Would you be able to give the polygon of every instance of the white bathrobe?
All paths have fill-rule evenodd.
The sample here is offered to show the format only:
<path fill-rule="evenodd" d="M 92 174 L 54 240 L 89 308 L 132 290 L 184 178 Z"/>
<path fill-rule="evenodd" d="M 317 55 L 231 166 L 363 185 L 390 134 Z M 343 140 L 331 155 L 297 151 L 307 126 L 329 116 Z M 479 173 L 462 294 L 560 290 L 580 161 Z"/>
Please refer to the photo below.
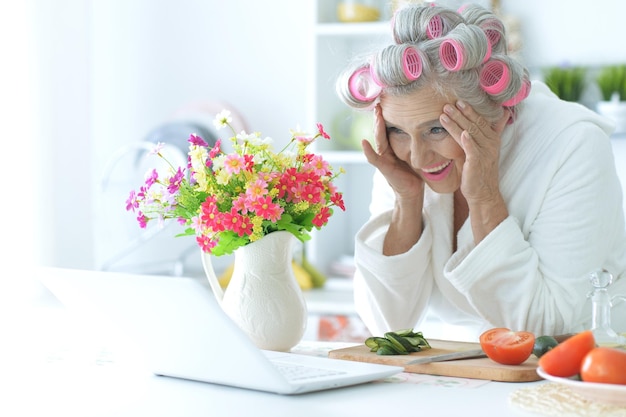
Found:
<path fill-rule="evenodd" d="M 481 332 L 494 326 L 554 335 L 582 330 L 590 325 L 591 308 L 586 296 L 592 288 L 588 278 L 590 272 L 598 268 L 606 268 L 616 277 L 610 292 L 626 294 L 626 233 L 622 203 L 622 189 L 617 175 L 609 136 L 612 131 L 612 124 L 581 105 L 561 101 L 542 83 L 534 82 L 531 93 L 518 110 L 515 123 L 506 127 L 502 137 L 500 161 L 500 189 L 510 215 L 480 243 L 475 246 L 469 218 L 457 234 L 458 250 L 452 254 L 453 230 L 453 194 L 436 194 L 426 187 L 422 237 L 408 252 L 393 256 L 382 255 L 382 245 L 391 218 L 394 196 L 382 174 L 375 175 L 371 208 L 372 217 L 357 234 L 355 252 L 357 271 L 354 278 L 355 300 L 358 313 L 373 334 L 380 335 L 386 331 L 413 327 L 431 338 L 477 341 Z M 626 331 L 626 316 L 623 323 L 614 323 L 614 327 Z"/>

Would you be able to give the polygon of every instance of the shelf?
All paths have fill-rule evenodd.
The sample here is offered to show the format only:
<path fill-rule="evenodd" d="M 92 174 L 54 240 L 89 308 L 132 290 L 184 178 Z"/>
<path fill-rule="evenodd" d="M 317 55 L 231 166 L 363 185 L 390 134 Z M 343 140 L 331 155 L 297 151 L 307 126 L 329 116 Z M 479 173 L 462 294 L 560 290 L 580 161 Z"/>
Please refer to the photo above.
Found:
<path fill-rule="evenodd" d="M 330 273 L 334 263 L 344 256 L 354 256 L 354 237 L 363 224 L 368 220 L 374 169 L 367 161 L 358 143 L 353 138 L 369 138 L 373 136 L 369 131 L 363 132 L 372 126 L 372 122 L 364 117 L 357 118 L 354 111 L 341 101 L 336 92 L 335 85 L 337 77 L 348 64 L 351 58 L 388 44 L 391 36 L 391 29 L 387 19 L 374 22 L 344 23 L 337 21 L 337 0 L 311 0 L 310 44 L 313 50 L 309 84 L 309 108 L 307 118 L 311 123 L 322 122 L 332 138 L 331 142 L 321 141 L 316 142 L 314 150 L 336 169 L 342 168 L 346 171 L 333 182 L 343 194 L 346 211 L 335 210 L 327 226 L 314 234 L 307 248 L 310 259 L 324 273 Z"/>
<path fill-rule="evenodd" d="M 373 35 L 387 35 L 391 36 L 390 28 L 388 22 L 368 22 L 364 23 L 321 23 L 316 25 L 316 32 L 318 36 L 353 36 L 357 37 Z"/>

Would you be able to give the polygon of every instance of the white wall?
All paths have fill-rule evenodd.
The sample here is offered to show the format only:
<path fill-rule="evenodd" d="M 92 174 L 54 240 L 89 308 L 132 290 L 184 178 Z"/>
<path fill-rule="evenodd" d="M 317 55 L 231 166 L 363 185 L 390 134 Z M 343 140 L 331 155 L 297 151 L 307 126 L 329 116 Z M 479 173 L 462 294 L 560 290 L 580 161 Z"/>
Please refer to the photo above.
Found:
<path fill-rule="evenodd" d="M 289 128 L 305 122 L 305 98 L 304 67 L 309 57 L 302 45 L 306 43 L 308 19 L 302 18 L 306 3 L 287 0 L 264 2 L 248 0 L 210 1 L 186 0 L 179 1 L 127 0 L 92 1 L 91 26 L 92 46 L 92 135 L 94 147 L 93 173 L 95 182 L 107 161 L 115 151 L 127 143 L 141 140 L 154 127 L 171 118 L 177 110 L 191 103 L 213 101 L 224 101 L 239 111 L 252 129 L 278 140 L 287 137 Z M 95 229 L 94 259 L 98 265 L 112 253 L 101 240 L 109 237 Z M 152 249 L 168 257 L 168 246 L 184 244 L 170 241 Z M 119 216 L 132 217 L 122 209 L 124 196 L 120 196 Z M 115 207 L 97 204 L 96 209 L 115 210 Z M 96 188 L 93 201 L 99 201 L 100 191 Z"/>
<path fill-rule="evenodd" d="M 621 0 L 596 0 L 592 1 L 580 0 L 501 0 L 501 7 L 504 14 L 511 14 L 519 20 L 523 38 L 524 47 L 523 56 L 526 64 L 532 68 L 569 63 L 573 65 L 589 65 L 593 66 L 626 62 L 626 30 L 624 18 L 626 14 L 626 3 Z"/>
<path fill-rule="evenodd" d="M 96 262 L 94 226 L 99 194 L 99 179 L 106 163 L 115 151 L 125 144 L 140 140 L 155 126 L 171 118 L 176 110 L 192 102 L 218 100 L 225 101 L 242 113 L 251 127 L 277 139 L 288 134 L 288 128 L 305 121 L 304 75 L 308 54 L 302 47 L 306 42 L 306 3 L 287 0 L 273 0 L 271 4 L 249 0 L 210 1 L 190 0 L 59 0 L 54 2 L 29 0 L 39 67 L 32 78 L 40 84 L 36 137 L 42 149 L 38 174 L 42 246 L 39 256 L 41 264 L 69 267 L 92 268 Z M 120 216 L 126 216 L 123 201 L 119 201 Z"/>
<path fill-rule="evenodd" d="M 167 119 L 181 106 L 197 100 L 224 100 L 243 112 L 251 127 L 277 139 L 296 123 L 306 121 L 305 78 L 310 51 L 306 50 L 310 18 L 308 0 L 227 0 L 24 0 L 22 31 L 9 32 L 6 40 L 18 45 L 25 41 L 23 28 L 32 26 L 35 55 L 30 87 L 36 86 L 37 106 L 26 119 L 34 133 L 28 140 L 40 151 L 29 167 L 37 182 L 26 191 L 36 195 L 38 201 L 34 224 L 28 227 L 38 232 L 33 246 L 40 247 L 38 261 L 49 265 L 90 268 L 95 264 L 94 214 L 98 198 L 98 179 L 108 158 L 122 145 L 139 140 L 155 125 Z M 524 56 L 528 64 L 537 68 L 569 61 L 575 64 L 597 64 L 626 61 L 623 19 L 626 4 L 618 0 L 577 1 L 503 0 L 503 10 L 519 17 L 524 38 Z M 0 127 L 3 137 L 16 142 L 14 131 Z M 3 8 L 3 19 L 13 20 L 15 9 Z M 1 75 L 5 84 L 12 84 L 7 75 Z M 16 150 L 14 158 L 25 157 Z M 120 202 L 120 215 L 126 215 Z M 18 216 L 16 224 L 26 221 Z"/>

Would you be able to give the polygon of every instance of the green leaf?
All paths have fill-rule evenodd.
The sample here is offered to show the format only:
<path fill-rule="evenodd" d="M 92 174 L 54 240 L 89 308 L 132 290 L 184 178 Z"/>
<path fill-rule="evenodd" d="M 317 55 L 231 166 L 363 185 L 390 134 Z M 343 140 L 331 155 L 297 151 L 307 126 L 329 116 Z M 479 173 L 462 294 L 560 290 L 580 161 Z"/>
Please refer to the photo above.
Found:
<path fill-rule="evenodd" d="M 219 243 L 215 247 L 211 249 L 211 253 L 216 256 L 221 256 L 227 254 L 232 254 L 236 249 L 249 243 L 249 238 L 246 236 L 241 237 L 237 235 L 237 233 L 230 231 L 225 231 L 221 233 Z"/>
<path fill-rule="evenodd" d="M 192 228 L 188 228 L 184 230 L 184 232 L 179 233 L 174 236 L 176 237 L 195 236 L 195 230 Z"/>

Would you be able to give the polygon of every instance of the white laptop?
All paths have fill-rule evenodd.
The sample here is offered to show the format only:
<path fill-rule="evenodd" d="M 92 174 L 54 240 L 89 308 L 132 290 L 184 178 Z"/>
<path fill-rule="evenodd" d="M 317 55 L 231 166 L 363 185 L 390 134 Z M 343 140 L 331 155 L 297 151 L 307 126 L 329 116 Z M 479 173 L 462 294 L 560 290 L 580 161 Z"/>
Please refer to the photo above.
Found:
<path fill-rule="evenodd" d="M 105 317 L 126 334 L 133 338 L 139 348 L 143 350 L 153 374 L 283 394 L 296 394 L 364 383 L 390 376 L 403 371 L 401 367 L 365 363 L 288 353 L 259 350 L 222 310 L 204 279 L 179 277 L 145 275 L 53 268 L 43 268 L 38 278 L 65 306 L 82 314 L 98 314 Z"/>

